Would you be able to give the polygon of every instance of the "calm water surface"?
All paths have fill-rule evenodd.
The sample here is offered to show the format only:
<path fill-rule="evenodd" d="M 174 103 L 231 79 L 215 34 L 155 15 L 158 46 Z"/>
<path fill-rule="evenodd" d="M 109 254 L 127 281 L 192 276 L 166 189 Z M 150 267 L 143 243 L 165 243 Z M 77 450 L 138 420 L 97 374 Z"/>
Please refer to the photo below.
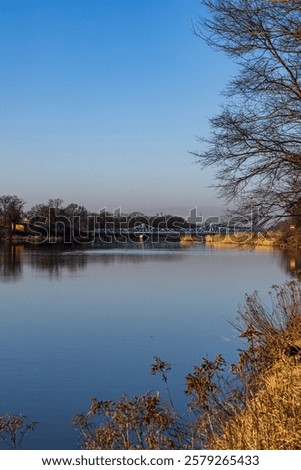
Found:
<path fill-rule="evenodd" d="M 151 376 L 149 369 L 155 355 L 173 364 L 170 379 L 175 401 L 180 410 L 185 410 L 184 386 L 186 374 L 206 356 L 210 358 L 221 352 L 232 363 L 237 358 L 237 349 L 243 346 L 229 321 L 235 319 L 238 305 L 244 302 L 244 294 L 258 290 L 265 300 L 271 285 L 291 279 L 301 262 L 297 254 L 274 251 L 225 248 L 221 249 L 207 247 L 202 244 L 181 245 L 177 244 L 148 245 L 144 244 L 88 250 L 59 250 L 35 247 L 12 246 L 1 244 L 0 249 L 0 345 L 1 350 L 0 371 L 2 382 L 0 392 L 0 416 L 8 412 L 24 414 L 39 423 L 37 430 L 26 439 L 24 447 L 30 449 L 77 449 L 77 436 L 69 423 L 75 413 L 88 410 L 91 397 L 102 399 L 118 399 L 121 394 L 136 395 L 146 391 L 162 389 L 161 379 Z"/>

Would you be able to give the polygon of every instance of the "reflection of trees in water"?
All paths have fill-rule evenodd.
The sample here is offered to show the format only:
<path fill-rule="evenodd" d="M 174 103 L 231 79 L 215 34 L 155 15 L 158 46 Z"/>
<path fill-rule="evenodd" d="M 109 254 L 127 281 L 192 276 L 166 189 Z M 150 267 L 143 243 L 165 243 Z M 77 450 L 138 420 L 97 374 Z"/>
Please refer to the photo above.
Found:
<path fill-rule="evenodd" d="M 285 251 L 280 251 L 280 263 L 283 270 L 288 273 L 297 278 L 301 279 L 301 251 L 299 250 L 283 250 Z"/>
<path fill-rule="evenodd" d="M 44 247 L 36 247 L 12 244 L 13 243 L 5 243 L 0 245 L 0 280 L 7 281 L 15 280 L 22 277 L 23 273 L 23 264 L 29 265 L 34 269 L 48 272 L 51 277 L 57 277 L 62 274 L 64 270 L 71 272 L 76 272 L 79 270 L 83 270 L 87 264 L 87 256 L 64 256 L 63 250 L 51 249 Z"/>
<path fill-rule="evenodd" d="M 22 263 L 24 247 L 23 245 L 18 245 L 4 242 L 0 244 L 0 281 L 7 281 L 16 280 L 22 277 Z"/>
<path fill-rule="evenodd" d="M 70 273 L 75 273 L 84 270 L 87 264 L 87 256 L 66 256 L 62 253 L 52 252 L 46 252 L 44 253 L 31 253 L 27 261 L 27 262 L 33 269 L 48 272 L 50 277 L 58 277 L 66 271 Z"/>
<path fill-rule="evenodd" d="M 31 245 L 26 247 L 25 251 L 26 255 L 24 259 L 27 265 L 33 269 L 39 271 L 44 271 L 51 277 L 58 277 L 64 273 L 64 272 L 73 273 L 84 270 L 87 264 L 87 257 L 80 251 L 75 250 L 70 252 L 70 257 L 62 247 L 46 245 L 41 246 L 35 245 Z"/>
<path fill-rule="evenodd" d="M 4 244 L 0 246 L 0 278 L 3 280 L 14 280 L 18 277 L 21 277 L 23 272 L 23 263 L 35 270 L 47 272 L 50 277 L 58 277 L 65 272 L 74 273 L 84 270 L 89 264 L 109 265 L 117 263 L 129 263 L 136 264 L 144 262 L 154 262 L 160 260 L 160 262 L 175 262 L 179 260 L 183 251 L 183 247 L 179 250 L 179 244 L 163 243 L 157 243 L 153 245 L 140 243 L 125 244 L 115 243 L 109 244 L 105 243 L 92 249 L 77 247 L 67 250 L 63 247 L 57 247 L 32 245 L 26 246 L 22 245 Z"/>
<path fill-rule="evenodd" d="M 63 247 L 39 246 L 35 245 L 27 246 L 8 243 L 0 243 L 0 281 L 14 281 L 21 278 L 23 274 L 23 263 L 35 270 L 47 272 L 50 277 L 58 277 L 64 274 L 64 272 L 73 273 L 85 270 L 89 264 L 102 266 L 107 265 L 128 263 L 135 264 L 150 262 L 175 262 L 180 261 L 187 251 L 196 249 L 194 244 L 183 247 L 182 245 L 162 242 L 154 244 L 146 243 L 131 243 L 125 244 L 115 243 L 109 244 L 105 243 L 96 248 L 76 247 L 67 250 Z M 297 250 L 279 250 L 277 253 L 281 267 L 286 272 L 295 277 L 301 278 L 301 251 Z M 204 250 L 204 245 L 199 248 Z"/>

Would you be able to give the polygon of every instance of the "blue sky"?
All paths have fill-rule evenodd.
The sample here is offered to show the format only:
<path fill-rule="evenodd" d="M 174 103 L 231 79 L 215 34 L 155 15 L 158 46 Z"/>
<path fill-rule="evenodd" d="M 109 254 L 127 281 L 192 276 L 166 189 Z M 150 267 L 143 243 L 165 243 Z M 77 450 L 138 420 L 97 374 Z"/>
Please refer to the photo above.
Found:
<path fill-rule="evenodd" d="M 90 211 L 106 207 L 111 210 L 121 206 L 123 211 L 141 210 L 148 214 L 160 211 L 182 213 L 195 206 L 204 213 L 220 211 L 221 201 L 217 201 L 213 190 L 207 188 L 214 180 L 213 170 L 202 172 L 189 152 L 201 148 L 195 136 L 208 135 L 208 119 L 217 113 L 223 98 L 220 93 L 234 72 L 234 65 L 226 58 L 212 51 L 192 33 L 191 21 L 197 21 L 197 15 L 205 13 L 198 0 L 0 0 L 0 128 L 1 148 L 0 194 L 16 194 L 25 199 L 28 207 L 55 197 L 61 197 L 66 204 L 73 202 L 85 205 Z"/>

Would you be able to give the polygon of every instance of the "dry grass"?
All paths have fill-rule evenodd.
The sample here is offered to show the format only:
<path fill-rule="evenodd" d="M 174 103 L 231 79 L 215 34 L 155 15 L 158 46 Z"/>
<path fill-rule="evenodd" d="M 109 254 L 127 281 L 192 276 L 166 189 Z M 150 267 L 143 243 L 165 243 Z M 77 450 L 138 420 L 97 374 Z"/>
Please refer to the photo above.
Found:
<path fill-rule="evenodd" d="M 275 286 L 271 294 L 272 302 L 272 310 L 268 309 L 260 300 L 257 293 L 246 297 L 246 304 L 240 311 L 241 327 L 240 325 L 241 336 L 247 338 L 248 348 L 241 353 L 239 363 L 233 368 L 239 377 L 243 387 L 242 403 L 225 425 L 220 425 L 218 433 L 208 439 L 207 446 L 217 449 L 275 449 L 282 450 L 301 449 L 301 290 L 299 282 L 290 282 L 281 287 Z"/>
<path fill-rule="evenodd" d="M 229 420 L 219 436 L 214 435 L 208 444 L 210 448 L 217 449 L 276 450 L 292 450 L 301 449 L 301 367 L 284 361 L 271 368 L 267 374 L 263 374 L 262 381 L 258 391 L 254 396 L 250 395 L 241 411 Z"/>

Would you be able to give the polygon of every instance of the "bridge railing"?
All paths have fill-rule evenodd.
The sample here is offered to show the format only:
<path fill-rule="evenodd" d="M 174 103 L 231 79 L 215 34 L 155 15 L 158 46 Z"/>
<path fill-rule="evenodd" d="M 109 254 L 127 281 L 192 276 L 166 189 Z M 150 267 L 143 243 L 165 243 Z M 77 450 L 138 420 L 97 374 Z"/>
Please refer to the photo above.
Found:
<path fill-rule="evenodd" d="M 228 234 L 237 232 L 250 231 L 250 227 L 234 227 L 211 224 L 203 226 L 189 227 L 172 228 L 166 227 L 155 227 L 144 224 L 140 224 L 130 228 L 109 228 L 99 229 L 95 231 L 96 234 L 119 235 L 127 236 L 132 235 L 150 235 L 154 234 L 159 235 L 177 235 L 186 234 L 197 235 L 202 236 L 212 234 L 210 235 L 219 234 Z"/>

